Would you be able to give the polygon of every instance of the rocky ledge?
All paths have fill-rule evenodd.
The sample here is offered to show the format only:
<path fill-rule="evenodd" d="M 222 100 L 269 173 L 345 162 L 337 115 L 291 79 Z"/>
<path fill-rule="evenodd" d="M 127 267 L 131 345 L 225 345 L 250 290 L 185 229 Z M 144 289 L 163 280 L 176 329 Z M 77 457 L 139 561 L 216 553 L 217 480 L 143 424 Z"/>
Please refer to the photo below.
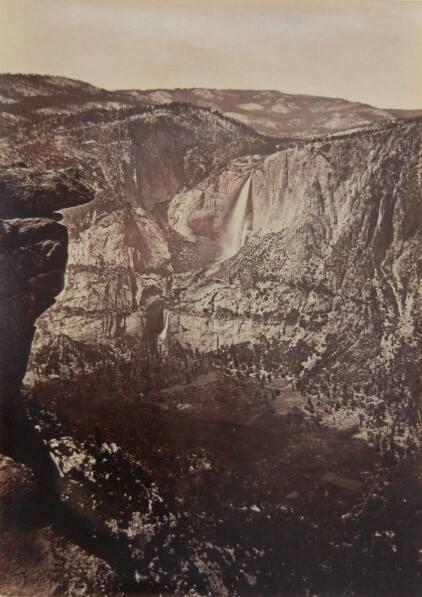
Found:
<path fill-rule="evenodd" d="M 0 169 L 0 439 L 0 511 L 0 594 L 5 595 L 86 595 L 109 595 L 114 577 L 111 567 L 66 539 L 52 525 L 46 512 L 54 501 L 54 495 L 45 496 L 50 489 L 41 488 L 50 474 L 51 466 L 48 455 L 35 440 L 35 433 L 24 417 L 20 399 L 20 387 L 25 371 L 35 329 L 36 320 L 54 301 L 63 288 L 64 275 L 67 259 L 68 237 L 67 230 L 59 221 L 61 217 L 58 210 L 83 204 L 93 199 L 93 190 L 83 183 L 79 171 L 74 169 L 45 172 L 30 170 L 23 163 Z M 48 486 L 54 494 L 54 481 Z M 28 468 L 27 463 L 33 463 L 34 470 Z"/>
<path fill-rule="evenodd" d="M 53 172 L 43 172 L 31 170 L 22 164 L 0 169 L 0 402 L 1 448 L 10 453 L 16 440 L 16 431 L 13 427 L 13 416 L 35 329 L 34 324 L 37 318 L 54 303 L 56 297 L 62 290 L 67 259 L 68 237 L 67 230 L 59 221 L 61 217 L 57 210 L 87 203 L 93 199 L 93 189 L 83 184 L 78 170 L 66 169 Z"/>

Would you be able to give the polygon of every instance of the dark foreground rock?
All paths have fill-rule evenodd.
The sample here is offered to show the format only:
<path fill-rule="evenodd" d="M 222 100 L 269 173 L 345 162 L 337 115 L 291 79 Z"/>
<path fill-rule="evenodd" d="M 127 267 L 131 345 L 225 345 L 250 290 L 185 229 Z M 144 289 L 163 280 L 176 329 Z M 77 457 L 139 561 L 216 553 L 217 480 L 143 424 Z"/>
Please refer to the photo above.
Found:
<path fill-rule="evenodd" d="M 72 168 L 56 171 L 35 171 L 22 164 L 10 167 L 1 167 L 0 172 L 0 217 L 13 218 L 24 218 L 38 216 L 47 216 L 61 209 L 78 206 L 93 199 L 93 193 L 81 180 L 79 170 Z"/>
<path fill-rule="evenodd" d="M 66 228 L 58 223 L 59 216 L 53 212 L 59 209 L 82 204 L 92 199 L 92 190 L 83 184 L 77 171 L 68 169 L 56 172 L 36 172 L 20 165 L 0 170 L 0 217 L 0 246 L 0 450 L 15 459 L 0 454 L 0 594 L 13 596 L 36 595 L 92 595 L 117 594 L 112 570 L 106 563 L 65 539 L 50 523 L 47 511 L 55 506 L 55 475 L 50 457 L 23 414 L 20 393 L 20 387 L 27 363 L 37 317 L 52 304 L 62 288 L 67 258 L 68 237 Z M 21 461 L 33 464 L 33 471 Z M 55 517 L 61 517 L 56 507 Z"/>
<path fill-rule="evenodd" d="M 93 191 L 81 182 L 79 173 L 74 169 L 66 169 L 55 172 L 32 171 L 23 165 L 0 169 L 0 241 L 0 444 L 0 449 L 12 454 L 18 431 L 13 427 L 20 386 L 25 372 L 29 353 L 35 329 L 34 324 L 37 318 L 54 303 L 56 297 L 62 290 L 67 257 L 68 238 L 67 229 L 57 221 L 61 216 L 55 213 L 56 210 L 85 203 L 93 198 Z"/>
<path fill-rule="evenodd" d="M 61 537 L 49 526 L 42 526 L 35 524 L 37 503 L 37 484 L 29 468 L 7 457 L 0 456 L 0 593 L 5 596 L 96 595 L 109 595 L 114 583 L 114 575 L 110 567 L 104 562 Z"/>

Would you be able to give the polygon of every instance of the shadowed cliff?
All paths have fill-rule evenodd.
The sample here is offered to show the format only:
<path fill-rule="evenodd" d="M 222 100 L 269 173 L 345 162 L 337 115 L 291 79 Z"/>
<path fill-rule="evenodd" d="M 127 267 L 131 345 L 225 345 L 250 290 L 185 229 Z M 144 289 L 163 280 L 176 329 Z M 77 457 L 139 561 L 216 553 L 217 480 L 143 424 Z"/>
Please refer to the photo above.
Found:
<path fill-rule="evenodd" d="M 0 168 L 0 385 L 0 396 L 1 446 L 2 450 L 13 454 L 19 430 L 15 429 L 15 417 L 20 386 L 26 369 L 30 349 L 35 329 L 35 321 L 54 301 L 63 288 L 64 275 L 67 259 L 68 237 L 67 230 L 59 221 L 61 217 L 57 210 L 87 203 L 93 199 L 93 191 L 81 182 L 79 172 L 75 169 L 67 169 L 56 172 L 43 172 L 31 170 L 22 165 Z"/>
<path fill-rule="evenodd" d="M 62 289 L 67 258 L 68 238 L 67 229 L 58 222 L 62 216 L 55 211 L 92 201 L 94 191 L 82 182 L 78 169 L 67 169 L 54 172 L 32 170 L 21 164 L 0 168 L 0 445 L 0 591 L 2 595 L 101 595 L 108 594 L 114 577 L 110 567 L 104 562 L 80 548 L 74 541 L 75 532 L 66 534 L 66 526 L 70 526 L 65 510 L 60 508 L 55 489 L 55 470 L 47 451 L 24 413 L 20 392 L 21 382 L 26 369 L 37 317 L 53 304 Z"/>

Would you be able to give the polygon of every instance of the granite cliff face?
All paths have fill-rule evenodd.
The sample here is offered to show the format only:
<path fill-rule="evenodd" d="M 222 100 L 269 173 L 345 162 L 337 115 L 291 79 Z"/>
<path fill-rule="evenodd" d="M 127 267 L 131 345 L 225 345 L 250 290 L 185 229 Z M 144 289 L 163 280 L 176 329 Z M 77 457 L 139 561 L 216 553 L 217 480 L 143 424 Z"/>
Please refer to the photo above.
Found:
<path fill-rule="evenodd" d="M 156 341 L 165 326 L 167 339 L 207 351 L 221 344 L 254 340 L 264 335 L 278 338 L 295 371 L 305 376 L 317 374 L 322 365 L 347 377 L 342 363 L 349 362 L 348 372 L 365 380 L 369 370 L 392 371 L 416 358 L 420 312 L 419 278 L 421 153 L 419 120 L 373 124 L 348 133 L 327 135 L 309 140 L 269 140 L 245 126 L 209 110 L 185 104 L 164 104 L 163 96 L 151 95 L 160 105 L 140 104 L 140 95 L 127 91 L 137 105 L 105 102 L 91 103 L 95 89 L 44 80 L 44 92 L 24 94 L 15 80 L 6 81 L 8 98 L 15 98 L 15 112 L 26 122 L 8 123 L 8 141 L 3 143 L 4 158 L 60 167 L 83 163 L 97 196 L 88 206 L 73 209 L 64 216 L 70 234 L 69 257 L 65 288 L 56 305 L 41 318 L 31 364 L 32 373 L 42 374 L 46 346 L 59 346 L 65 353 L 105 345 L 118 355 L 126 341 L 139 346 Z M 249 239 L 239 252 L 227 260 L 229 222 L 247 180 L 249 187 L 240 237 Z M 66 110 L 62 107 L 79 93 L 79 108 Z M 353 329 L 352 345 L 346 338 Z"/>
<path fill-rule="evenodd" d="M 225 171 L 204 181 L 196 188 L 175 198 L 169 208 L 169 222 L 180 232 L 192 236 L 203 231 L 201 220 L 206 221 L 212 237 L 220 235 L 234 194 L 230 185 L 251 175 L 250 211 L 252 236 L 236 256 L 199 276 L 177 282 L 179 299 L 170 318 L 170 331 L 187 343 L 208 350 L 222 344 L 274 336 L 286 345 L 287 352 L 296 352 L 296 366 L 309 376 L 323 365 L 341 372 L 340 377 L 364 378 L 377 369 L 405 371 L 412 377 L 411 369 L 418 361 L 420 346 L 421 298 L 420 294 L 421 188 L 421 123 L 412 123 L 336 138 L 330 138 L 273 154 L 251 165 L 230 164 Z"/>
<path fill-rule="evenodd" d="M 384 126 L 341 136 L 331 136 L 266 155 L 255 153 L 227 160 L 224 165 L 213 168 L 208 176 L 176 193 L 169 203 L 166 220 L 160 219 L 153 228 L 150 212 L 144 212 L 144 228 L 130 207 L 131 218 L 113 213 L 88 225 L 88 217 L 69 219 L 73 227 L 67 288 L 55 307 L 42 318 L 33 358 L 33 370 L 42 367 L 36 352 L 56 339 L 56 322 L 61 321 L 61 330 L 70 338 L 94 347 L 97 342 L 118 347 L 125 338 L 142 343 L 158 336 L 166 323 L 166 337 L 172 342 L 207 351 L 222 345 L 275 336 L 283 348 L 288 368 L 306 378 L 317 374 L 324 367 L 342 384 L 352 377 L 363 384 L 370 376 L 401 375 L 405 386 L 415 391 L 416 379 L 411 367 L 419 364 L 421 307 L 419 250 L 421 241 L 421 173 L 420 122 L 413 122 Z M 248 241 L 232 259 L 224 259 L 228 222 L 244 183 L 251 179 L 246 212 Z M 177 268 L 170 249 L 173 234 L 178 238 L 178 246 L 198 252 L 212 245 L 213 253 L 204 252 L 201 263 Z M 155 260 L 136 259 L 136 250 L 145 255 L 147 241 Z M 138 249 L 131 250 L 131 241 Z"/>

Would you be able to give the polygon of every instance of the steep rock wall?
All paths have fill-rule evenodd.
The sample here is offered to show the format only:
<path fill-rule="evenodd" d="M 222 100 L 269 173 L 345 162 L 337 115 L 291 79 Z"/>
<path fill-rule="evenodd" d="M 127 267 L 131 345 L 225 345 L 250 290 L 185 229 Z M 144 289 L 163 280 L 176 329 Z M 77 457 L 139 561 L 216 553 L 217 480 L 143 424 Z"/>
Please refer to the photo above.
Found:
<path fill-rule="evenodd" d="M 0 169 L 0 270 L 1 285 L 0 290 L 0 418 L 2 447 L 10 450 L 18 432 L 14 427 L 14 413 L 22 380 L 26 367 L 37 318 L 54 303 L 55 297 L 62 291 L 67 257 L 68 236 L 66 228 L 58 222 L 62 217 L 55 211 L 93 200 L 93 192 L 80 181 L 78 170 L 67 170 L 56 172 L 35 172 L 21 165 Z"/>
<path fill-rule="evenodd" d="M 348 376 L 370 376 L 370 368 L 387 370 L 401 367 L 405 361 L 409 377 L 414 377 L 410 369 L 419 367 L 421 307 L 420 287 L 422 226 L 421 205 L 421 123 L 414 123 L 310 144 L 276 153 L 260 161 L 252 171 L 253 237 L 234 258 L 193 279 L 176 282 L 178 300 L 170 318 L 170 334 L 193 347 L 213 349 L 219 344 L 245 341 L 271 335 L 278 337 L 288 351 L 305 344 L 306 351 L 297 350 L 297 359 L 305 371 L 322 366 L 346 367 Z M 219 227 L 224 220 L 221 214 L 227 208 L 224 180 L 231 177 L 225 172 L 216 180 L 202 183 L 202 212 Z M 193 191 L 176 199 L 188 227 L 195 210 L 195 196 Z"/>
<path fill-rule="evenodd" d="M 209 175 L 176 191 L 168 210 L 168 223 L 179 238 L 195 247 L 203 240 L 218 244 L 224 236 L 226 224 L 244 181 L 251 175 L 252 236 L 239 254 L 204 271 L 178 274 L 173 269 L 174 257 L 168 246 L 169 233 L 165 223 L 144 207 L 130 206 L 130 192 L 121 185 L 119 199 L 110 194 L 110 188 L 117 188 L 115 176 L 100 191 L 101 201 L 87 208 L 78 208 L 68 217 L 71 233 L 68 281 L 59 303 L 40 320 L 40 331 L 33 355 L 34 371 L 39 365 L 36 352 L 55 342 L 57 334 L 52 322 L 59 322 L 61 332 L 75 340 L 91 344 L 106 342 L 110 346 L 129 336 L 144 342 L 151 312 L 154 316 L 154 333 L 158 334 L 163 298 L 169 312 L 168 337 L 194 348 L 213 349 L 219 344 L 252 340 L 265 336 L 276 336 L 296 373 L 311 374 L 323 366 L 331 370 L 347 367 L 347 375 L 369 379 L 372 369 L 387 373 L 417 360 L 421 309 L 420 305 L 418 260 L 421 238 L 421 176 L 420 121 L 387 125 L 341 136 L 334 135 L 268 155 L 255 153 L 216 164 Z M 151 262 L 141 261 L 139 255 L 149 242 Z M 142 231 L 137 220 L 145 222 Z"/>

